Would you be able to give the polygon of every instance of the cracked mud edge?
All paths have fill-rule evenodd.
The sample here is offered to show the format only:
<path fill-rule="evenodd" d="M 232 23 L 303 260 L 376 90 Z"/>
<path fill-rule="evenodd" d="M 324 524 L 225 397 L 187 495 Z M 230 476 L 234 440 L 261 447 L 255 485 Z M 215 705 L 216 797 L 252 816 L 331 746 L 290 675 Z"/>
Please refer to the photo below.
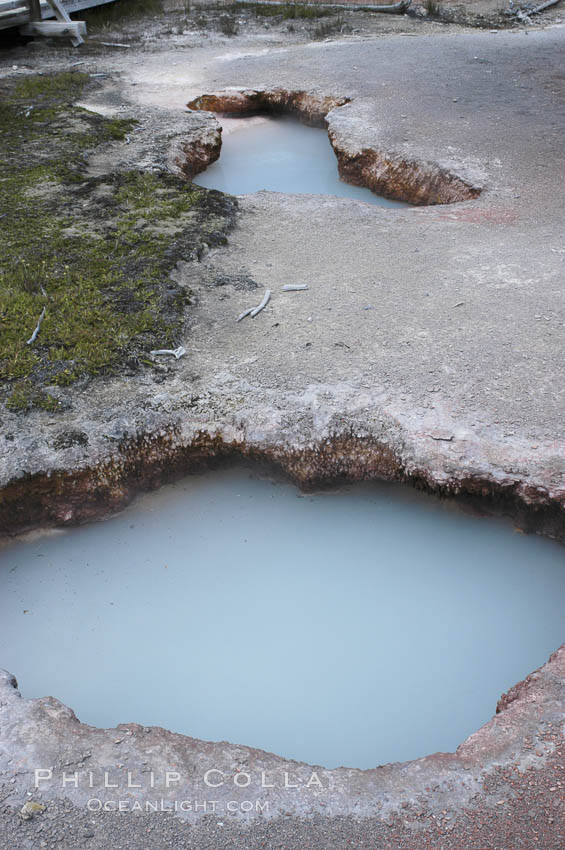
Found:
<path fill-rule="evenodd" d="M 304 91 L 290 91 L 283 89 L 233 89 L 200 95 L 186 105 L 191 109 L 241 117 L 256 114 L 286 114 L 295 116 L 304 123 L 312 126 L 327 127 L 330 141 L 337 159 L 339 173 L 343 180 L 351 184 L 365 187 L 381 196 L 419 206 L 449 204 L 475 199 L 481 194 L 482 188 L 438 163 L 407 158 L 401 154 L 365 147 L 355 150 L 343 133 L 343 127 L 335 127 L 335 120 L 342 107 L 351 102 L 351 98 L 326 96 Z M 185 149 L 186 161 L 184 165 L 177 162 L 184 174 L 191 177 L 219 158 L 222 135 L 218 135 L 219 145 L 211 147 L 209 160 L 205 165 L 206 151 L 196 148 L 193 154 L 189 145 Z"/>

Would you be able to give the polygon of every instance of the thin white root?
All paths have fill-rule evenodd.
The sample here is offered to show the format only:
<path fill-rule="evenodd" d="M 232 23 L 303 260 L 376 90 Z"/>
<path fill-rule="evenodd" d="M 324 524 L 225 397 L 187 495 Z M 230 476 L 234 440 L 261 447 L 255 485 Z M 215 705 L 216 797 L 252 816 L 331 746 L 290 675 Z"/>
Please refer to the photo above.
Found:
<path fill-rule="evenodd" d="M 248 308 L 240 314 L 236 321 L 239 322 L 246 317 L 252 313 L 252 311 L 256 308 Z"/>
<path fill-rule="evenodd" d="M 153 356 L 167 355 L 171 355 L 175 357 L 175 359 L 179 359 L 186 354 L 186 349 L 182 346 L 177 347 L 179 348 L 173 349 L 169 349 L 151 350 L 150 353 Z"/>
<path fill-rule="evenodd" d="M 41 325 L 46 313 L 46 307 L 44 307 L 41 312 L 36 327 L 31 336 L 27 341 L 27 344 L 30 345 L 35 341 L 40 331 Z"/>
<path fill-rule="evenodd" d="M 267 289 L 262 300 L 260 304 L 252 310 L 250 314 L 251 318 L 255 318 L 267 305 L 270 299 L 271 295 L 271 290 Z"/>
<path fill-rule="evenodd" d="M 239 322 L 246 317 L 250 316 L 254 318 L 265 308 L 269 301 L 271 296 L 271 290 L 267 289 L 262 300 L 259 305 L 247 309 L 240 314 L 236 321 Z"/>
<path fill-rule="evenodd" d="M 306 290 L 310 287 L 306 284 L 289 284 L 283 286 L 281 291 L 285 292 L 290 291 L 301 291 Z"/>

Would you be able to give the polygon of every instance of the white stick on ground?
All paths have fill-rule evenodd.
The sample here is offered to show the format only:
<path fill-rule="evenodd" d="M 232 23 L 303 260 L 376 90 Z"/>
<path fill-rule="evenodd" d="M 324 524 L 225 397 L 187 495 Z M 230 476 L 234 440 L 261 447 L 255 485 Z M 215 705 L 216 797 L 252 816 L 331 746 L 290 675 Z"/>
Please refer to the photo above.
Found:
<path fill-rule="evenodd" d="M 28 345 L 32 344 L 36 339 L 40 331 L 41 325 L 46 313 L 46 307 L 44 307 L 41 312 L 36 327 L 31 336 L 27 341 Z"/>
<path fill-rule="evenodd" d="M 177 347 L 179 348 L 173 349 L 169 349 L 151 350 L 150 353 L 153 356 L 167 355 L 171 355 L 178 359 L 185 355 L 187 350 L 182 346 Z"/>
<path fill-rule="evenodd" d="M 267 289 L 261 302 L 258 306 L 253 309 L 250 314 L 251 318 L 255 318 L 267 305 L 270 299 L 271 295 L 271 290 Z"/>
<path fill-rule="evenodd" d="M 248 316 L 255 318 L 256 315 L 263 310 L 268 303 L 270 299 L 271 295 L 271 290 L 267 289 L 262 300 L 260 304 L 255 307 L 248 308 L 241 313 L 238 317 L 236 321 L 239 322 L 243 319 Z"/>
<path fill-rule="evenodd" d="M 240 314 L 236 321 L 239 322 L 244 318 L 251 314 L 251 312 L 256 308 L 248 308 Z"/>
<path fill-rule="evenodd" d="M 530 15 L 538 14 L 556 4 L 560 2 L 560 0 L 546 0 L 548 1 L 539 5 L 530 11 Z"/>
<path fill-rule="evenodd" d="M 309 288 L 307 284 L 289 284 L 283 286 L 281 291 L 285 292 L 288 291 L 299 291 L 306 290 Z"/>
<path fill-rule="evenodd" d="M 504 13 L 510 17 L 513 17 L 524 23 L 531 23 L 531 16 L 539 14 L 549 8 L 558 4 L 562 0 L 547 0 L 544 2 L 533 8 L 528 4 L 523 8 L 514 6 L 513 0 L 510 0 L 508 9 Z"/>
<path fill-rule="evenodd" d="M 412 0 L 399 0 L 401 1 L 390 5 L 355 5 L 347 6 L 348 10 L 353 11 L 367 11 L 391 13 L 401 13 L 410 7 Z M 237 3 L 241 5 L 251 2 L 255 5 L 269 5 L 280 6 L 286 4 L 281 0 L 276 0 L 276 3 L 271 0 L 237 0 Z M 341 11 L 344 6 L 328 2 L 317 4 L 322 8 L 332 8 Z"/>

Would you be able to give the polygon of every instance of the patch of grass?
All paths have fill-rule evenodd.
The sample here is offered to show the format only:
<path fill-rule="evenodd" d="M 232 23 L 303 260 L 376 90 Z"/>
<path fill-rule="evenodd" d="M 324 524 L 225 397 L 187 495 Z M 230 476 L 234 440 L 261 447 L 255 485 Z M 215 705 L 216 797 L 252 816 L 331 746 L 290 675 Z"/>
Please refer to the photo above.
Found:
<path fill-rule="evenodd" d="M 341 15 L 338 16 L 326 22 L 318 24 L 313 31 L 313 38 L 320 40 L 335 35 L 351 31 L 351 27 L 346 23 L 344 17 Z"/>
<path fill-rule="evenodd" d="M 146 16 L 155 16 L 163 13 L 163 0 L 116 0 L 116 2 L 106 4 L 81 11 L 80 18 L 86 22 L 88 29 L 94 31 L 107 28 Z"/>
<path fill-rule="evenodd" d="M 219 22 L 219 26 L 220 30 L 223 34 L 228 36 L 232 36 L 237 34 L 238 30 L 237 24 L 235 19 L 232 15 L 224 14 L 220 16 Z"/>
<path fill-rule="evenodd" d="M 61 402 L 51 395 L 36 386 L 29 380 L 24 380 L 16 383 L 12 389 L 11 393 L 6 402 L 7 408 L 13 412 L 22 413 L 28 413 L 34 406 L 50 412 L 56 412 L 62 408 Z"/>
<path fill-rule="evenodd" d="M 438 3 L 434 0 L 425 0 L 424 7 L 428 16 L 433 17 L 440 17 L 441 11 Z"/>
<path fill-rule="evenodd" d="M 279 5 L 257 5 L 253 7 L 256 16 L 263 17 L 270 17 L 281 16 L 283 20 L 296 19 L 313 19 L 330 16 L 333 12 L 328 9 L 321 8 L 315 5 L 305 4 L 289 4 Z"/>
<path fill-rule="evenodd" d="M 35 108 L 49 107 L 56 104 L 58 108 L 71 104 L 80 96 L 89 77 L 85 74 L 74 72 L 63 72 L 55 75 L 34 76 L 26 77 L 17 83 L 9 99 L 12 105 L 28 101 L 33 104 Z"/>
<path fill-rule="evenodd" d="M 103 143 L 119 139 L 132 130 L 135 122 L 109 119 L 70 105 L 88 83 L 86 74 L 61 74 L 27 79 L 0 92 L 0 344 L 0 392 L 11 410 L 25 412 L 34 406 L 50 410 L 60 409 L 59 402 L 44 389 L 50 385 L 67 386 L 82 376 L 138 369 L 151 348 L 177 346 L 190 295 L 168 276 L 178 259 L 197 255 L 204 240 L 214 245 L 225 241 L 226 222 L 233 204 L 218 193 L 210 193 L 167 174 L 130 171 L 92 179 L 84 176 L 88 153 Z M 45 313 L 37 339 L 27 344 L 44 308 Z"/>

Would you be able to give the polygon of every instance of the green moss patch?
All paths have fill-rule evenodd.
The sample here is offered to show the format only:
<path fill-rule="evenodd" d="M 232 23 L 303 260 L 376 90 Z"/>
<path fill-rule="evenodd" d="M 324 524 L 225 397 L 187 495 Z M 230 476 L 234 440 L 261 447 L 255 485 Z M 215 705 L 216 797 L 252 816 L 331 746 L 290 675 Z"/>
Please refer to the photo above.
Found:
<path fill-rule="evenodd" d="M 55 410 L 60 406 L 45 388 L 70 385 L 79 378 L 142 368 L 151 349 L 178 346 L 191 294 L 171 280 L 170 273 L 179 259 L 195 258 L 204 244 L 224 243 L 236 202 L 220 194 L 193 187 L 166 173 L 119 172 L 99 178 L 86 177 L 88 154 L 99 146 L 120 139 L 135 128 L 132 121 L 109 120 L 72 105 L 89 83 L 87 75 L 73 73 L 29 78 L 0 92 L 0 235 L 3 249 L 0 258 L 0 390 L 10 409 L 24 411 L 34 406 Z M 35 341 L 28 343 L 44 308 L 45 314 Z"/>
<path fill-rule="evenodd" d="M 323 8 L 312 5 L 304 4 L 306 5 L 288 3 L 288 4 L 275 5 L 271 6 L 267 5 L 262 5 L 250 6 L 258 17 L 274 17 L 281 16 L 283 20 L 296 19 L 312 19 L 329 16 L 333 14 L 332 9 Z"/>

